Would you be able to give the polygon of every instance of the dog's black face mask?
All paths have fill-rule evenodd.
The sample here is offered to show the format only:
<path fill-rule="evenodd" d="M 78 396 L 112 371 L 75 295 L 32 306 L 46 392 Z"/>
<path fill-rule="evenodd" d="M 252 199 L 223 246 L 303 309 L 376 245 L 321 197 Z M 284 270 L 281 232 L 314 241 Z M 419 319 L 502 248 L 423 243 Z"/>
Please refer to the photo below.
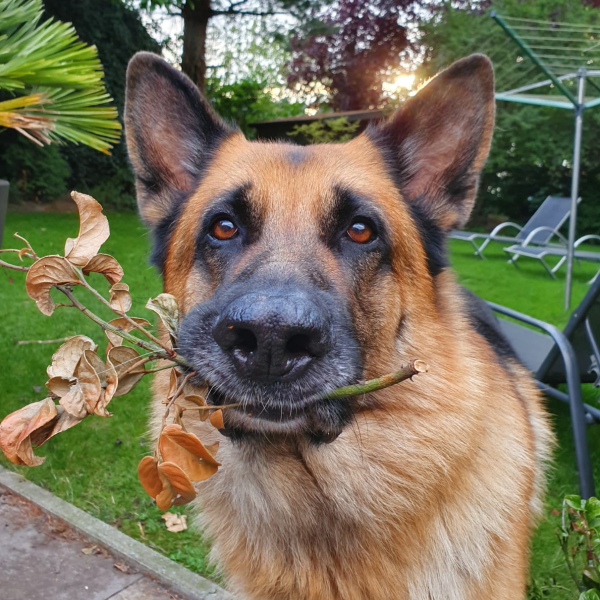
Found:
<path fill-rule="evenodd" d="M 352 417 L 352 398 L 328 400 L 323 397 L 336 388 L 356 382 L 362 375 L 362 358 L 354 321 L 358 311 L 351 303 L 357 297 L 352 293 L 353 279 L 362 275 L 366 281 L 386 267 L 387 242 L 380 216 L 373 202 L 349 191 L 334 187 L 322 192 L 320 219 L 303 218 L 306 212 L 284 198 L 292 186 L 270 185 L 268 190 L 250 183 L 225 193 L 207 203 L 199 219 L 194 268 L 211 282 L 214 291 L 209 299 L 189 308 L 181 326 L 178 351 L 190 361 L 199 379 L 209 385 L 208 403 L 216 405 L 242 403 L 243 407 L 228 409 L 225 414 L 225 424 L 234 438 L 250 432 L 305 436 L 314 441 L 330 441 L 336 438 Z"/>
<path fill-rule="evenodd" d="M 226 432 L 235 437 L 250 432 L 262 432 L 306 435 L 314 441 L 330 441 L 336 438 L 351 418 L 350 399 L 323 400 L 322 396 L 333 389 L 357 380 L 360 373 L 358 347 L 352 333 L 352 322 L 342 300 L 331 292 L 300 284 L 292 278 L 286 281 L 266 279 L 258 274 L 248 280 L 223 283 L 211 299 L 194 307 L 183 320 L 179 339 L 180 353 L 190 361 L 199 377 L 209 384 L 208 404 L 221 405 L 242 402 L 244 407 L 226 410 Z"/>

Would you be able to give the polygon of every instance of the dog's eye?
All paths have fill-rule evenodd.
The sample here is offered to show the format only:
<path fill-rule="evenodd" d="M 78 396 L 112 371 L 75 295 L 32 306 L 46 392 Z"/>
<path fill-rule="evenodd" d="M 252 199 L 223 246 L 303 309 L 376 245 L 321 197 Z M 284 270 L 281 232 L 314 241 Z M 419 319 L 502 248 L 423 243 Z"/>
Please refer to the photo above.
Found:
<path fill-rule="evenodd" d="M 228 240 L 232 238 L 237 234 L 238 230 L 237 226 L 230 220 L 226 218 L 221 218 L 214 222 L 210 228 L 210 235 L 216 239 L 221 241 Z"/>
<path fill-rule="evenodd" d="M 347 229 L 347 233 L 351 240 L 355 242 L 360 244 L 364 244 L 369 242 L 376 238 L 375 232 L 373 227 L 367 223 L 363 221 L 356 221 L 350 225 L 351 226 Z"/>

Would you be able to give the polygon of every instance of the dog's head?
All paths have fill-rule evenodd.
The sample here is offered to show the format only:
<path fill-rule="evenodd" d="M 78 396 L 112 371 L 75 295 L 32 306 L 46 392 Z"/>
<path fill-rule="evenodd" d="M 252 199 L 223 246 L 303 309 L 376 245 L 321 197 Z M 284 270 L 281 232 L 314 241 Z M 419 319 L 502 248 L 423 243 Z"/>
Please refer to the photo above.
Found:
<path fill-rule="evenodd" d="M 228 410 L 225 421 L 229 434 L 244 438 L 263 433 L 307 436 L 316 442 L 334 439 L 349 421 L 356 406 L 351 400 L 323 401 L 318 398 L 337 387 L 382 374 L 398 366 L 398 350 L 418 316 L 435 309 L 434 278 L 444 267 L 444 239 L 447 231 L 466 222 L 474 202 L 479 176 L 490 146 L 494 111 L 492 67 L 486 57 L 475 55 L 458 62 L 431 81 L 386 123 L 345 144 L 300 147 L 288 144 L 248 142 L 239 131 L 220 120 L 189 79 L 153 54 L 139 53 L 132 60 L 127 73 L 126 130 L 130 158 L 136 177 L 139 208 L 154 235 L 154 261 L 164 274 L 165 290 L 178 297 L 183 314 L 178 351 L 190 361 L 199 377 L 209 383 L 211 404 L 244 402 L 244 408 Z"/>

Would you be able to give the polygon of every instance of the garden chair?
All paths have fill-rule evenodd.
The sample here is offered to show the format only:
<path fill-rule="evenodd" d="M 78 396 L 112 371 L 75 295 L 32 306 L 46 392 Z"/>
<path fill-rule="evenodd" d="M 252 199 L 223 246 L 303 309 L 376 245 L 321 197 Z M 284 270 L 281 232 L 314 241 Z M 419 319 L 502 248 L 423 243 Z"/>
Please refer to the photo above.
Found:
<path fill-rule="evenodd" d="M 581 494 L 585 498 L 595 495 L 591 461 L 588 450 L 586 424 L 600 423 L 600 409 L 584 403 L 582 398 L 581 383 L 593 383 L 596 387 L 600 387 L 600 351 L 594 334 L 600 334 L 600 278 L 597 278 L 580 304 L 576 307 L 563 331 L 550 324 L 494 303 L 487 303 L 493 311 L 515 320 L 498 319 L 501 329 L 522 362 L 534 375 L 542 392 L 569 404 L 570 410 Z M 566 383 L 566 393 L 557 389 L 557 385 Z"/>
<path fill-rule="evenodd" d="M 523 227 L 511 222 L 500 223 L 488 234 L 456 230 L 451 230 L 450 239 L 470 242 L 474 249 L 477 256 L 484 260 L 483 252 L 491 241 L 510 243 L 546 245 L 569 217 L 571 204 L 571 198 L 548 196 Z M 513 236 L 501 235 L 502 230 L 509 227 L 518 230 L 517 234 Z"/>
<path fill-rule="evenodd" d="M 517 266 L 516 259 L 522 256 L 539 260 L 544 267 L 549 276 L 556 280 L 556 273 L 567 259 L 568 247 L 568 241 L 558 232 L 553 232 L 563 243 L 559 246 L 528 246 L 525 242 L 521 245 L 517 244 L 504 248 L 505 252 L 513 256 L 507 261 Z M 591 240 L 600 241 L 600 236 L 594 235 L 585 235 L 577 240 L 574 244 L 574 258 L 579 261 L 600 262 L 600 252 L 577 249 L 580 245 Z M 548 256 L 559 257 L 559 260 L 554 267 L 550 267 L 544 259 Z M 598 274 L 591 280 L 594 282 Z"/>

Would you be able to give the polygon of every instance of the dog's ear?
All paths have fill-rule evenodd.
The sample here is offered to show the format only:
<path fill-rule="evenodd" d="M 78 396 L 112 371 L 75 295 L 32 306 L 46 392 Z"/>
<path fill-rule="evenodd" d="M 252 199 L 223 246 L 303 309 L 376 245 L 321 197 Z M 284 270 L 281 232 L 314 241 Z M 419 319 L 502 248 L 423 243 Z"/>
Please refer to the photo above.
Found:
<path fill-rule="evenodd" d="M 475 201 L 479 176 L 489 152 L 494 124 L 494 81 L 492 64 L 484 55 L 473 55 L 455 63 L 437 76 L 405 103 L 387 123 L 369 132 L 371 138 L 383 152 L 397 179 L 404 197 L 441 228 L 445 230 L 465 225 Z"/>
<path fill-rule="evenodd" d="M 128 151 L 135 175 L 139 208 L 143 218 L 151 227 L 156 227 L 176 209 L 178 203 L 193 190 L 219 143 L 233 131 L 222 122 L 190 79 L 185 75 L 169 65 L 157 55 L 146 52 L 139 52 L 130 60 L 127 71 L 125 114 L 125 123 Z"/>

